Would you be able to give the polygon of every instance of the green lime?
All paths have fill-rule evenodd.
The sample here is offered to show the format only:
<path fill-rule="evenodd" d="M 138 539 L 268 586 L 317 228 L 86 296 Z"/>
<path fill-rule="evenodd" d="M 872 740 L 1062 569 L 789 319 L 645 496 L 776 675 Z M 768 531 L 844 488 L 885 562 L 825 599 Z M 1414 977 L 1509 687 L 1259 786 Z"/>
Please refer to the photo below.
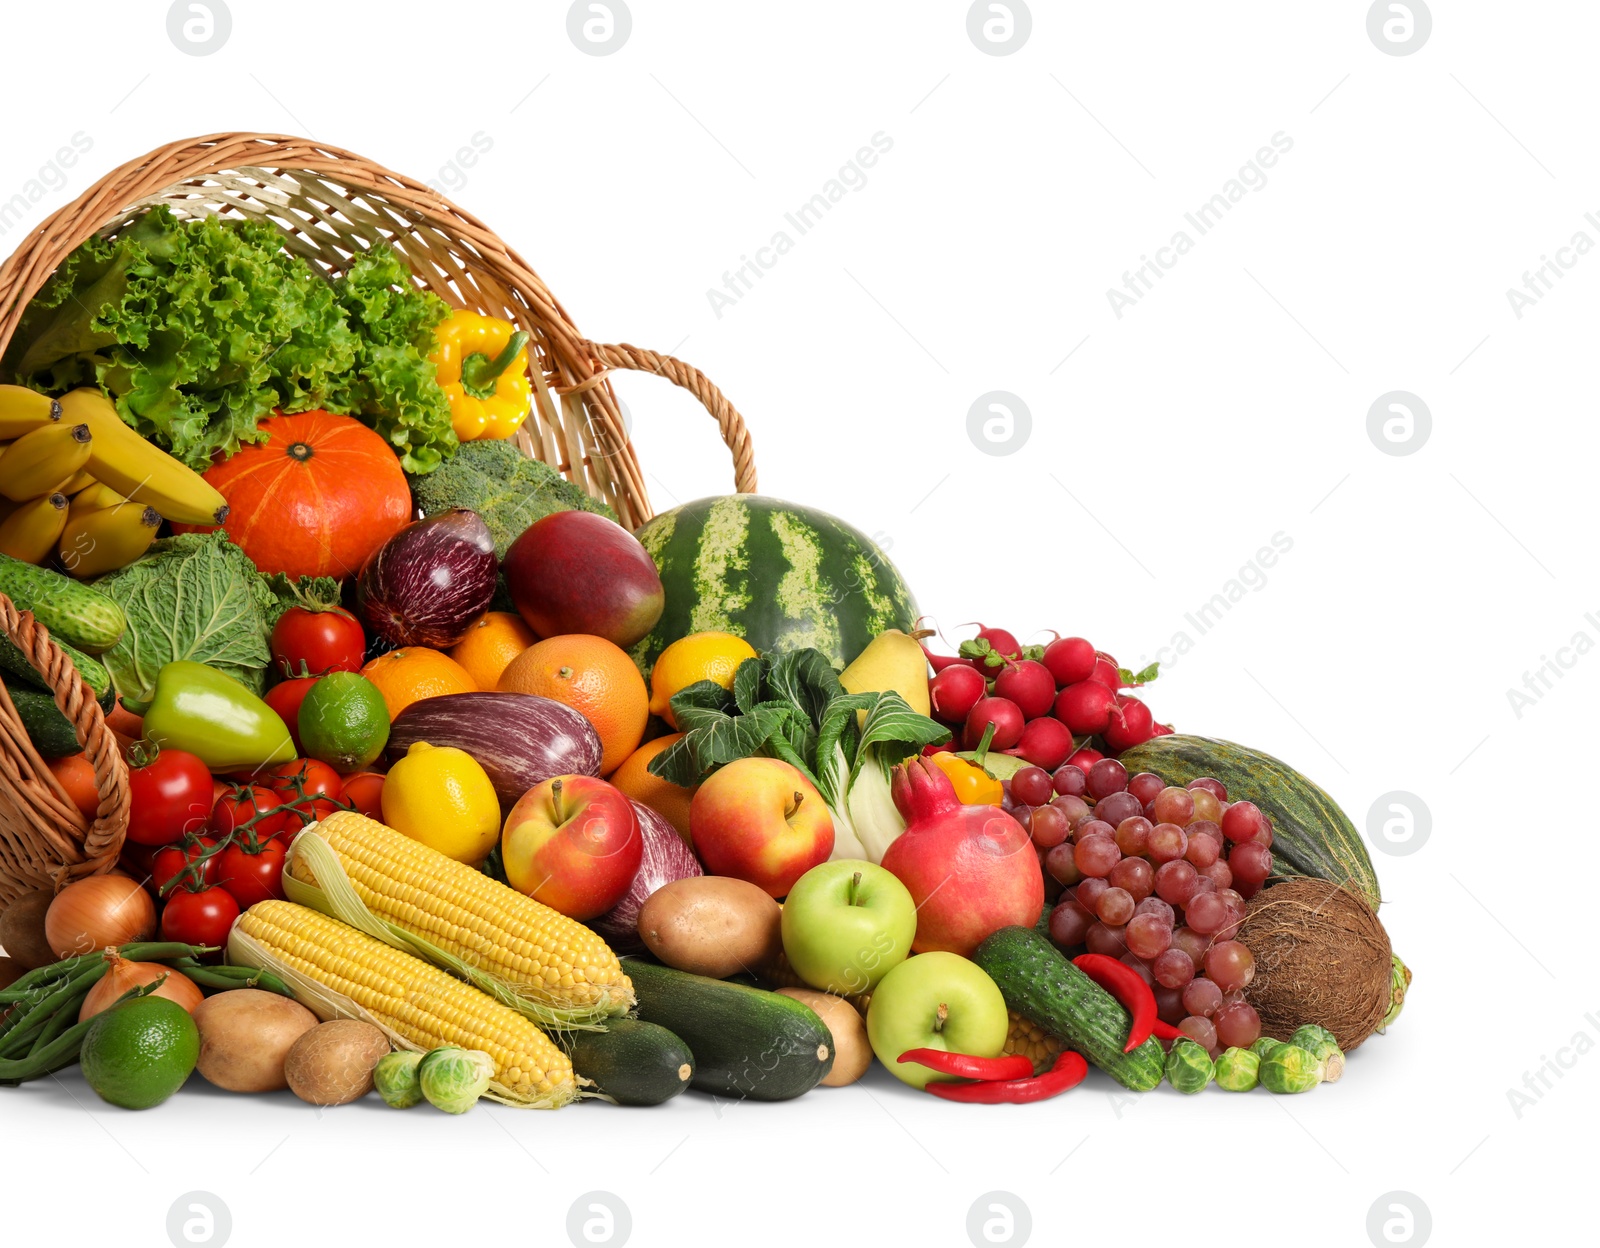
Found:
<path fill-rule="evenodd" d="M 357 673 L 335 672 L 320 678 L 303 700 L 298 717 L 298 731 L 305 753 L 344 772 L 359 770 L 373 762 L 381 753 L 389 737 L 390 723 L 387 707 L 382 694 L 372 682 Z"/>
<path fill-rule="evenodd" d="M 99 1096 L 108 1103 L 130 1109 L 150 1108 L 166 1100 L 183 1085 L 197 1063 L 200 1043 L 198 1029 L 188 1012 L 171 1000 L 150 996 L 127 1001 L 96 1016 L 84 1037 L 80 1059 L 84 1078 Z"/>

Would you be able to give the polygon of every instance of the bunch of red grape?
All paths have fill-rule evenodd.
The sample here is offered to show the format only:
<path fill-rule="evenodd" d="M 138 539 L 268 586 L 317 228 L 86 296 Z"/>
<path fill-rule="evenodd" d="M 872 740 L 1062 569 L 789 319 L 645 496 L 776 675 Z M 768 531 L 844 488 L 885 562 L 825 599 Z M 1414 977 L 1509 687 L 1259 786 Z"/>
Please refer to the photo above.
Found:
<path fill-rule="evenodd" d="M 1009 753 L 1050 772 L 1070 761 L 1085 771 L 1107 754 L 1118 754 L 1172 729 L 1155 723 L 1151 712 L 1142 700 L 1121 690 L 1155 678 L 1155 666 L 1135 675 L 1119 668 L 1116 660 L 1081 637 L 1059 637 L 1047 646 L 1021 647 L 1011 632 L 983 626 L 975 638 L 962 643 L 959 656 L 928 655 L 936 673 L 928 685 L 933 716 L 956 730 L 964 749 L 977 749 L 987 732 L 990 750 Z M 1084 744 L 1092 739 L 1103 749 Z"/>
<path fill-rule="evenodd" d="M 1039 853 L 1048 888 L 1058 898 L 1049 919 L 1050 937 L 1062 948 L 1117 956 L 1153 986 L 1160 1016 L 1215 1054 L 1225 1047 L 1247 1047 L 1260 1036 L 1260 1017 L 1243 995 L 1256 970 L 1252 953 L 1236 936 L 1245 916 L 1247 900 L 1260 889 L 1272 870 L 1272 820 L 1250 801 L 1229 802 L 1226 788 L 1214 778 L 1197 778 L 1185 788 L 1170 786 L 1154 772 L 1130 776 L 1120 761 L 1104 757 L 1085 769 L 1068 763 L 1051 774 L 1037 765 L 1017 771 L 1007 785 L 1012 814 L 1027 828 Z"/>

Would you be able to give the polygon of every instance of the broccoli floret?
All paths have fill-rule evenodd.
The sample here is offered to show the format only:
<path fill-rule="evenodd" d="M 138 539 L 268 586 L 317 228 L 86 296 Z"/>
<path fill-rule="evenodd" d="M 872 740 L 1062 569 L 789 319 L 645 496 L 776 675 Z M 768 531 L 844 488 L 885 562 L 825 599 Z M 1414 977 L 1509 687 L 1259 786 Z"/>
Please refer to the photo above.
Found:
<path fill-rule="evenodd" d="M 490 531 L 498 557 L 503 559 L 510 546 L 529 525 L 554 512 L 577 509 L 597 513 L 615 520 L 615 514 L 607 505 L 592 498 L 546 463 L 525 457 L 510 442 L 489 439 L 463 443 L 451 459 L 427 475 L 409 477 L 414 501 L 426 516 L 456 507 L 469 508 L 483 517 Z"/>

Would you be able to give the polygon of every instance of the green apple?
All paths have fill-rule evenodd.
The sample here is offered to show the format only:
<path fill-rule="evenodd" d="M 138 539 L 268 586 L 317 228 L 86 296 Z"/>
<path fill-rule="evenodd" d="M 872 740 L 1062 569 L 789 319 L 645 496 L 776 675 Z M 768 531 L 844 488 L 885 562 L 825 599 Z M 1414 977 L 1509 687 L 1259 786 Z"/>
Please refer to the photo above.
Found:
<path fill-rule="evenodd" d="M 928 1048 L 983 1057 L 999 1056 L 1009 1032 L 1009 1018 L 1003 995 L 989 976 L 975 963 L 954 953 L 938 951 L 913 956 L 888 972 L 873 993 L 867 1015 L 867 1032 L 874 1054 L 899 1080 L 920 1089 L 930 1082 L 955 1079 L 916 1063 L 899 1063 L 898 1056 L 909 1049 Z"/>
<path fill-rule="evenodd" d="M 783 907 L 781 926 L 784 951 L 792 968 L 809 987 L 844 996 L 871 992 L 887 972 L 907 959 L 917 926 L 916 905 L 907 887 L 883 867 L 863 860 L 842 859 L 819 864 L 802 875 L 790 889 Z"/>

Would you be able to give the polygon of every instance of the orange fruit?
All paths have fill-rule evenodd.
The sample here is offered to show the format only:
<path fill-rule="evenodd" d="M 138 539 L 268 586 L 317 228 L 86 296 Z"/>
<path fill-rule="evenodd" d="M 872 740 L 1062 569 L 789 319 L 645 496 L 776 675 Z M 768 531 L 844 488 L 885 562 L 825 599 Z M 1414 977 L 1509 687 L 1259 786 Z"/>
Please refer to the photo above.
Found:
<path fill-rule="evenodd" d="M 434 696 L 478 691 L 478 686 L 466 669 L 444 652 L 424 647 L 405 647 L 384 654 L 367 663 L 360 672 L 382 693 L 392 723 L 410 703 Z"/>
<path fill-rule="evenodd" d="M 449 655 L 466 670 L 480 690 L 493 690 L 506 666 L 519 654 L 539 639 L 517 614 L 505 612 L 488 612 L 473 623 L 460 641 L 448 651 Z"/>
<path fill-rule="evenodd" d="M 50 761 L 49 768 L 70 799 L 88 821 L 95 820 L 100 802 L 93 766 L 82 752 Z"/>
<path fill-rule="evenodd" d="M 639 747 L 648 719 L 648 694 L 642 676 L 627 653 L 605 638 L 584 634 L 568 634 L 545 639 L 525 649 L 503 670 L 497 685 L 498 691 L 524 693 L 547 697 L 576 709 L 592 723 L 602 744 L 601 775 L 612 773 Z"/>
<path fill-rule="evenodd" d="M 649 761 L 682 738 L 684 734 L 671 733 L 644 743 L 625 760 L 609 778 L 611 783 L 632 800 L 653 810 L 665 818 L 686 841 L 690 842 L 689 812 L 694 789 L 682 787 L 649 773 Z"/>

